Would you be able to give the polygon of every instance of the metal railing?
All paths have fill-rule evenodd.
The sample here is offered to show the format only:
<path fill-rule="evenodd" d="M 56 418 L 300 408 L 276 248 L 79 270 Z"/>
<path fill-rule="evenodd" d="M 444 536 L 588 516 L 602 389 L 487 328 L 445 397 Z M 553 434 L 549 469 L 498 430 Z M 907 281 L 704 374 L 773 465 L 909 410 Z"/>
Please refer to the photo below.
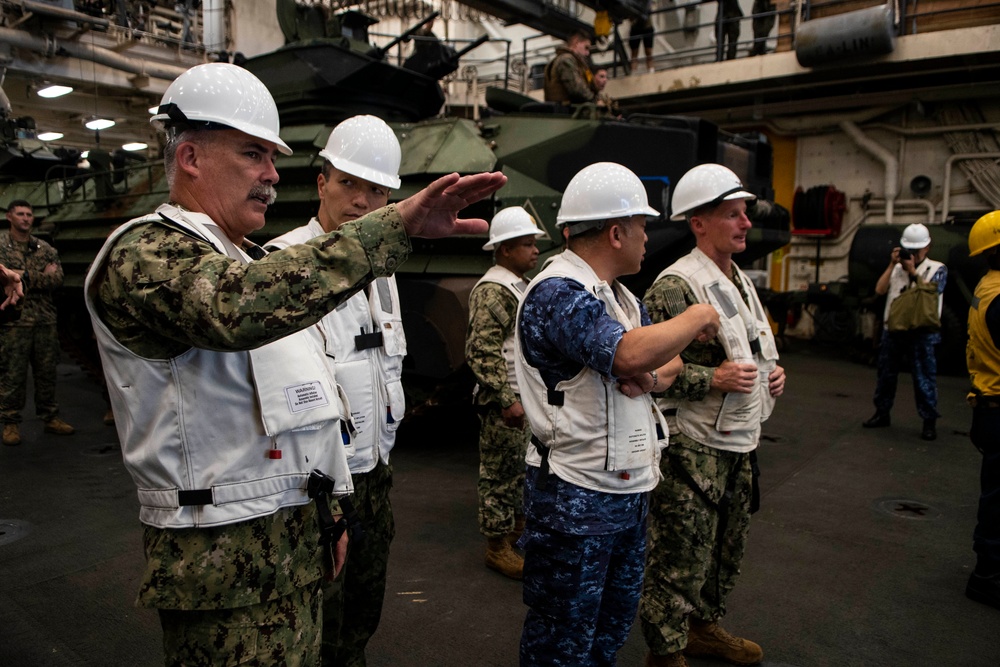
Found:
<path fill-rule="evenodd" d="M 660 26 L 654 32 L 653 65 L 658 70 L 727 60 L 731 53 L 733 58 L 749 57 L 758 53 L 793 50 L 797 29 L 804 21 L 887 4 L 879 0 L 758 0 L 753 5 L 756 10 L 744 15 L 726 18 L 716 0 L 696 0 L 656 8 L 651 12 L 655 26 Z M 928 0 L 888 0 L 895 8 L 895 35 L 901 36 L 967 26 L 1000 23 L 1000 0 L 975 4 Z M 548 38 L 542 34 L 523 39 L 521 56 L 527 68 L 547 62 L 556 47 L 529 49 L 530 42 Z M 609 67 L 613 76 L 630 73 L 630 66 L 618 58 L 618 50 L 611 45 L 606 51 L 591 53 L 594 63 Z M 628 47 L 628 29 L 619 25 L 620 40 Z M 713 13 L 710 19 L 702 16 L 702 9 Z M 731 44 L 726 37 L 727 32 L 734 34 Z"/>
<path fill-rule="evenodd" d="M 104 170 L 83 169 L 70 165 L 55 165 L 49 168 L 41 185 L 45 191 L 45 206 L 50 212 L 62 205 L 72 202 L 93 202 L 99 209 L 110 207 L 112 203 L 127 198 L 135 198 L 155 193 L 167 194 L 167 189 L 152 191 L 152 186 L 163 172 L 164 167 L 162 159 L 138 164 L 125 165 Z M 52 201 L 53 191 L 62 193 L 61 201 L 56 202 Z M 149 189 L 142 189 L 137 186 L 143 183 L 149 184 Z"/>

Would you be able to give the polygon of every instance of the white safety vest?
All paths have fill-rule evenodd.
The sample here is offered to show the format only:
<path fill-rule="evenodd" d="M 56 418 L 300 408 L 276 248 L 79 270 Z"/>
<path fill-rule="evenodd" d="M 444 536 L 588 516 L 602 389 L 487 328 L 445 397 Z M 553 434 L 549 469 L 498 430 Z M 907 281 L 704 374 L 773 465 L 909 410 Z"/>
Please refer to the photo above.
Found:
<path fill-rule="evenodd" d="M 528 363 L 523 353 L 521 337 L 517 334 L 515 367 L 521 390 L 521 400 L 534 437 L 549 449 L 548 462 L 550 471 L 566 481 L 591 490 L 612 493 L 636 493 L 652 490 L 660 479 L 659 462 L 661 449 L 666 446 L 667 423 L 647 393 L 632 399 L 621 393 L 616 382 L 586 366 L 572 379 L 559 382 L 553 393 L 548 391 L 538 370 Z M 641 313 L 635 296 L 617 281 L 611 285 L 600 279 L 586 261 L 568 250 L 553 258 L 531 283 L 525 295 L 548 278 L 563 277 L 577 281 L 604 304 L 609 315 L 624 325 L 627 331 L 641 325 Z M 538 467 L 542 463 L 539 451 L 534 446 L 527 449 L 526 464 Z M 516 329 L 520 331 L 524 300 L 522 299 L 518 312 Z"/>
<path fill-rule="evenodd" d="M 518 302 L 527 288 L 527 282 L 516 274 L 505 267 L 494 265 L 488 270 L 476 284 L 473 289 L 485 283 L 494 283 L 502 286 L 509 290 Z M 502 345 L 501 351 L 506 363 L 508 384 L 516 395 L 519 392 L 515 369 L 515 328 L 512 328 Z"/>
<path fill-rule="evenodd" d="M 711 304 L 719 313 L 721 326 L 718 336 L 729 360 L 738 363 L 754 363 L 758 370 L 758 381 L 754 390 L 747 394 L 711 389 L 703 400 L 659 399 L 658 404 L 668 417 L 668 423 L 679 432 L 704 445 L 726 451 L 747 452 L 757 448 L 762 424 L 771 414 L 775 401 L 769 391 L 769 376 L 777 366 L 778 353 L 770 323 L 750 279 L 733 263 L 733 268 L 750 300 L 749 307 L 729 277 L 699 249 L 695 249 L 661 272 L 657 280 L 669 275 L 679 276 L 685 280 L 701 303 Z"/>
<path fill-rule="evenodd" d="M 166 360 L 141 358 L 119 343 L 96 314 L 94 279 L 100 274 L 112 246 L 123 233 L 137 224 L 170 222 L 212 245 L 217 251 L 246 263 L 250 259 L 225 237 L 208 216 L 164 205 L 154 214 L 133 220 L 114 230 L 97 256 L 85 281 L 85 298 L 98 342 L 125 463 L 138 488 L 141 522 L 158 528 L 173 529 L 226 525 L 271 514 L 279 509 L 308 503 L 307 480 L 315 468 L 336 479 L 335 496 L 353 492 L 341 430 L 342 399 L 324 351 L 321 330 L 314 326 L 251 351 L 223 352 L 194 348 Z"/>
<path fill-rule="evenodd" d="M 350 402 L 351 417 L 355 430 L 353 452 L 348 461 L 352 475 L 373 470 L 379 460 L 387 464 L 396 439 L 396 432 L 405 414 L 405 397 L 401 379 L 403 360 L 407 350 L 397 285 L 393 276 L 376 279 L 367 289 L 356 294 L 322 319 L 320 324 L 326 336 L 326 354 L 333 360 L 338 384 L 342 387 Z M 314 217 L 307 225 L 295 229 L 269 242 L 266 247 L 282 248 L 302 243 L 326 233 Z"/>
<path fill-rule="evenodd" d="M 910 287 L 911 283 L 909 275 L 898 262 L 891 271 L 883 317 L 883 328 L 887 327 L 891 303 L 904 291 Z M 925 282 L 929 282 L 943 264 L 926 257 L 915 269 L 918 276 Z M 938 315 L 941 316 L 943 305 L 943 293 L 939 293 Z"/>

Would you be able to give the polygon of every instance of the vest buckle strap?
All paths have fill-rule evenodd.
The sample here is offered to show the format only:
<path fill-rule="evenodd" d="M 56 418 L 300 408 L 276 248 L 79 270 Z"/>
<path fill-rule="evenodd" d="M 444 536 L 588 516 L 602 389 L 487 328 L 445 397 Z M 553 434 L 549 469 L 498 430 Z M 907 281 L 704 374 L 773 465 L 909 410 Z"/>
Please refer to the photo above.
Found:
<path fill-rule="evenodd" d="M 356 350 L 360 351 L 368 349 L 382 347 L 383 345 L 383 334 L 380 330 L 372 333 L 365 333 L 355 336 L 355 342 Z"/>
<path fill-rule="evenodd" d="M 562 407 L 564 404 L 565 393 L 563 391 L 552 389 L 547 389 L 547 403 L 553 406 Z"/>
<path fill-rule="evenodd" d="M 178 491 L 178 505 L 182 507 L 185 506 L 190 506 L 213 505 L 213 493 L 211 488 L 207 489 L 181 490 Z"/>
<path fill-rule="evenodd" d="M 532 433 L 531 442 L 538 452 L 541 458 L 541 463 L 539 468 L 538 477 L 535 487 L 540 490 L 545 490 L 547 483 L 547 479 L 549 475 L 549 466 L 548 459 L 550 448 L 546 446 Z"/>
<path fill-rule="evenodd" d="M 339 520 L 335 519 L 330 509 L 328 499 L 335 488 L 335 479 L 314 468 L 310 473 L 307 485 L 307 495 L 316 502 L 320 532 L 319 544 L 324 546 L 336 543 L 347 528 L 347 520 L 343 517 Z"/>

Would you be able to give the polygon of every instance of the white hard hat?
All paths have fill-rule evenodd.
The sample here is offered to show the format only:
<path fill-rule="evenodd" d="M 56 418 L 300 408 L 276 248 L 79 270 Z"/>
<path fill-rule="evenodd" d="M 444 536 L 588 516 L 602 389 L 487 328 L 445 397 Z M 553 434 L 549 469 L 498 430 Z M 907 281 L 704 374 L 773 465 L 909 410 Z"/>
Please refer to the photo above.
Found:
<path fill-rule="evenodd" d="M 572 178 L 563 194 L 556 224 L 559 229 L 569 223 L 629 217 L 636 215 L 658 216 L 659 212 L 649 206 L 645 189 L 639 177 L 629 169 L 619 164 L 610 162 L 599 162 L 585 167 Z"/>
<path fill-rule="evenodd" d="M 930 244 L 931 240 L 929 232 L 925 225 L 919 223 L 915 223 L 907 226 L 902 233 L 900 242 L 902 247 L 911 250 L 918 250 L 926 247 Z"/>
<path fill-rule="evenodd" d="M 401 156 L 400 144 L 393 131 L 382 119 L 369 115 L 359 115 L 350 118 L 337 125 L 329 135 L 325 148 L 318 153 L 340 171 L 394 190 L 400 186 L 399 171 Z"/>
<path fill-rule="evenodd" d="M 756 199 L 755 195 L 747 191 L 737 175 L 725 166 L 711 163 L 696 166 L 685 173 L 675 187 L 672 195 L 671 220 L 683 220 L 686 214 L 704 205 L 730 200 L 743 199 Z"/>
<path fill-rule="evenodd" d="M 165 91 L 157 114 L 150 121 L 162 127 L 175 123 L 217 123 L 243 132 L 253 137 L 276 144 L 281 153 L 288 155 L 293 152 L 279 137 L 280 126 L 277 108 L 272 96 L 262 82 L 246 69 L 227 63 L 207 63 L 192 67 L 176 78 Z"/>
<path fill-rule="evenodd" d="M 539 229 L 535 220 L 522 206 L 512 206 L 499 211 L 492 219 L 489 230 L 490 240 L 483 246 L 483 250 L 492 250 L 502 242 L 512 239 L 530 235 L 541 236 L 546 233 Z"/>

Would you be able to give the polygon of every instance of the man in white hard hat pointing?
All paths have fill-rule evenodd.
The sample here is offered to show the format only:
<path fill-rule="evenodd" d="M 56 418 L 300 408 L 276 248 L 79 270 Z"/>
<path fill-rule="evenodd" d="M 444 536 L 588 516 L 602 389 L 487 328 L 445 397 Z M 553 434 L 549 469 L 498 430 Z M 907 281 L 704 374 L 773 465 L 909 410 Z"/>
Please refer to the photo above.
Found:
<path fill-rule="evenodd" d="M 277 109 L 266 87 L 249 72 L 231 64 L 213 63 L 193 67 L 170 84 L 155 119 L 168 133 L 164 157 L 171 199 L 152 214 L 127 222 L 111 234 L 88 273 L 84 291 L 100 350 L 125 462 L 137 485 L 147 560 L 137 603 L 160 610 L 166 664 L 274 664 L 277 655 L 288 665 L 313 665 L 319 661 L 321 580 L 341 568 L 346 550 L 343 526 L 331 512 L 329 500 L 352 491 L 344 446 L 336 446 L 345 414 L 315 323 L 358 289 L 395 269 L 410 251 L 408 236 L 485 232 L 485 220 L 457 221 L 456 212 L 503 186 L 503 175 L 446 176 L 414 196 L 311 241 L 268 255 L 246 236 L 262 227 L 279 178 L 272 162 L 278 152 L 292 152 L 280 138 Z"/>
<path fill-rule="evenodd" d="M 365 664 L 364 649 L 379 625 L 384 597 L 390 546 L 396 530 L 389 496 L 392 485 L 392 470 L 389 459 L 405 409 L 401 376 L 406 344 L 395 276 L 380 277 L 322 319 L 326 350 L 334 365 L 338 382 L 348 397 L 351 408 L 353 454 L 347 459 L 355 492 L 341 506 L 354 508 L 364 536 L 354 542 L 342 576 L 324 589 L 322 665 L 349 666 Z M 318 213 L 309 223 L 267 243 L 265 248 L 277 250 L 321 236 L 386 205 L 392 189 L 399 188 L 400 147 L 393 130 L 380 118 L 359 114 L 336 125 L 320 155 L 324 163 L 316 181 L 320 203 Z"/>
<path fill-rule="evenodd" d="M 667 437 L 663 419 L 648 392 L 667 387 L 681 368 L 677 355 L 693 338 L 715 336 L 720 318 L 711 306 L 695 306 L 670 322 L 651 325 L 643 305 L 617 279 L 639 272 L 645 249 L 647 216 L 659 215 L 649 204 L 641 180 L 626 167 L 613 163 L 595 163 L 577 173 L 564 191 L 556 225 L 568 230 L 568 248 L 548 262 L 525 292 L 517 317 L 515 371 L 524 409 L 532 430 L 525 479 L 525 529 L 519 544 L 524 551 L 524 601 L 528 608 L 520 643 L 520 665 L 613 665 L 636 616 L 645 560 L 647 497 L 660 478 L 657 463 Z"/>
<path fill-rule="evenodd" d="M 504 208 L 494 216 L 490 226 L 490 239 L 482 248 L 492 251 L 495 263 L 473 288 L 469 300 L 469 321 L 465 350 L 466 360 L 477 380 L 474 401 L 479 410 L 481 428 L 479 445 L 480 457 L 478 488 L 479 503 L 478 518 L 480 531 L 487 539 L 486 566 L 514 579 L 522 579 L 523 559 L 512 548 L 523 528 L 523 496 L 524 460 L 530 432 L 521 402 L 514 367 L 514 325 L 519 298 L 527 287 L 525 274 L 535 268 L 538 256 L 536 239 L 544 234 L 533 217 L 522 206 Z"/>
<path fill-rule="evenodd" d="M 696 249 L 660 273 L 643 299 L 653 321 L 668 322 L 703 303 L 717 309 L 722 325 L 717 338 L 693 342 L 681 354 L 685 369 L 657 403 L 668 418 L 672 442 L 659 463 L 663 479 L 650 496 L 651 540 L 640 614 L 643 634 L 649 649 L 646 664 L 652 667 L 685 667 L 685 654 L 722 658 L 738 665 L 758 664 L 764 654 L 756 643 L 730 635 L 718 624 L 726 611 L 726 599 L 735 584 L 748 534 L 754 483 L 752 474 L 763 421 L 769 417 L 776 398 L 783 392 L 785 377 L 767 317 L 753 285 L 731 258 L 744 250 L 751 223 L 746 215 L 747 200 L 755 198 L 732 171 L 719 164 L 702 164 L 690 170 L 678 181 L 672 196 L 672 220 L 687 219 L 696 240 Z"/>

